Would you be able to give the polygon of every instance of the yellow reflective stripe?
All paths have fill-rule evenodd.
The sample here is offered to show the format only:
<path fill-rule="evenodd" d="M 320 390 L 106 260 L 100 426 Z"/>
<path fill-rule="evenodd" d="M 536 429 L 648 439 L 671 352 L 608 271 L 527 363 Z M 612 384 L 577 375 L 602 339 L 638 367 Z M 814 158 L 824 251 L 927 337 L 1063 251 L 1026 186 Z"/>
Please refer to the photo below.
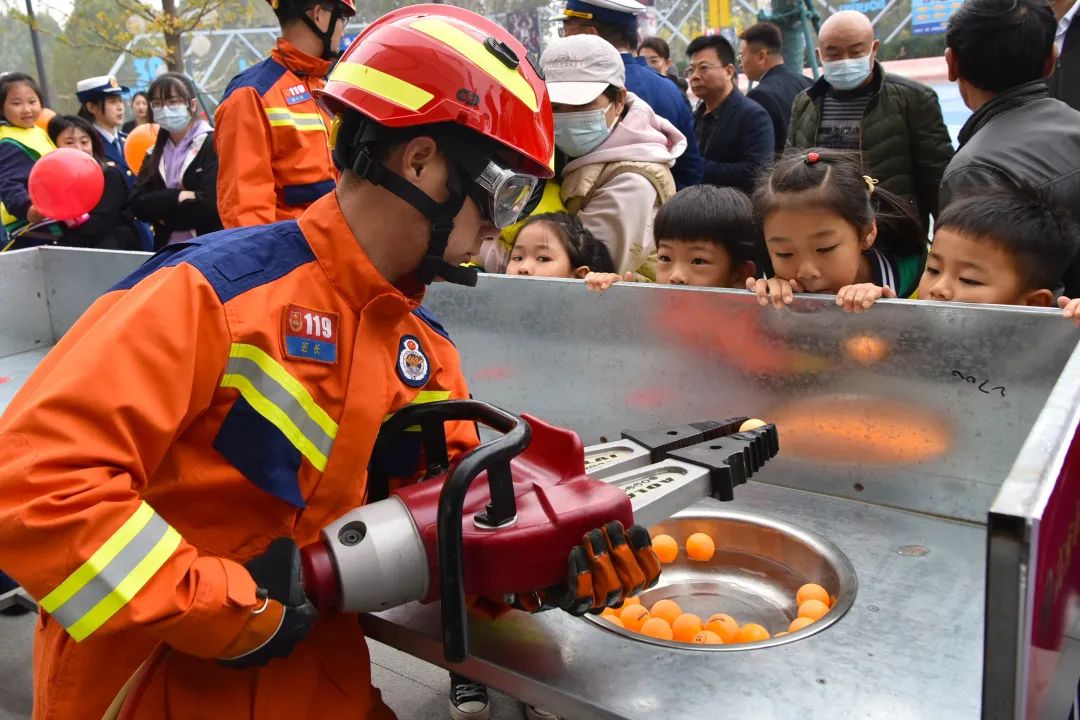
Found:
<path fill-rule="evenodd" d="M 328 82 L 341 82 L 373 94 L 413 111 L 417 111 L 434 98 L 433 94 L 405 81 L 371 67 L 358 63 L 339 62 L 329 77 Z"/>
<path fill-rule="evenodd" d="M 325 131 L 325 124 L 320 113 L 298 113 L 287 108 L 277 107 L 267 107 L 263 109 L 272 127 L 292 126 L 302 131 Z"/>
<path fill-rule="evenodd" d="M 228 387 L 237 389 L 253 409 L 275 426 L 320 472 L 324 471 L 327 463 L 327 456 L 311 442 L 296 425 L 285 411 L 264 397 L 255 387 L 247 377 L 237 374 L 228 374 L 222 377 L 221 387 Z"/>
<path fill-rule="evenodd" d="M 230 357 L 238 357 L 247 359 L 255 363 L 263 372 L 274 380 L 287 392 L 292 396 L 314 422 L 332 439 L 337 437 L 338 425 L 315 401 L 307 389 L 282 366 L 268 354 L 254 345 L 235 343 L 230 347 Z"/>
<path fill-rule="evenodd" d="M 407 404 L 410 406 L 442 401 L 450 399 L 451 391 L 435 390 L 425 390 L 420 392 Z M 416 432 L 420 430 L 420 426 L 410 426 L 404 429 L 408 432 Z M 397 411 L 386 415 L 383 420 L 384 423 L 394 416 Z"/>
<path fill-rule="evenodd" d="M 155 514 L 153 509 L 144 501 L 133 515 L 85 562 L 56 588 L 40 601 L 41 607 L 47 612 L 52 613 L 76 594 L 100 573 L 130 542 L 147 524 Z"/>
<path fill-rule="evenodd" d="M 169 527 L 164 536 L 113 591 L 96 605 L 80 620 L 66 629 L 77 642 L 83 640 L 100 627 L 135 596 L 174 553 L 181 541 L 181 536 L 174 528 Z"/>
<path fill-rule="evenodd" d="M 538 100 L 535 92 L 522 73 L 505 65 L 480 42 L 447 22 L 436 17 L 426 17 L 412 23 L 411 27 L 438 40 L 457 51 L 487 73 L 528 106 L 534 112 L 538 110 Z M 523 57 L 521 62 L 528 62 Z"/>

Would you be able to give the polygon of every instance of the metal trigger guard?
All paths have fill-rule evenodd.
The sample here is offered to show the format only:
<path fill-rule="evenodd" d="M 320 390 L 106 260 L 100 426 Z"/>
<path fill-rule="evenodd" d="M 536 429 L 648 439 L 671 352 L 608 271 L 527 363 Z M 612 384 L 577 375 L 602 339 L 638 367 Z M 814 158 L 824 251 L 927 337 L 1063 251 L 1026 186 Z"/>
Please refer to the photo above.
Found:
<path fill-rule="evenodd" d="M 481 401 L 469 399 L 444 401 L 406 407 L 385 423 L 377 438 L 372 455 L 368 503 L 383 499 L 389 495 L 389 476 L 383 461 L 394 441 L 407 427 L 419 426 L 427 465 L 427 478 L 438 474 L 449 466 L 444 424 L 449 421 L 470 421 L 482 423 L 504 435 L 480 445 L 462 456 L 445 481 L 439 497 L 436 527 L 440 580 L 444 654 L 448 662 L 462 662 L 468 655 L 467 619 L 464 584 L 462 527 L 464 502 L 472 482 L 483 472 L 487 472 L 491 502 L 475 519 L 494 529 L 512 522 L 517 513 L 510 465 L 510 461 L 526 449 L 531 441 L 531 428 L 524 419 Z"/>

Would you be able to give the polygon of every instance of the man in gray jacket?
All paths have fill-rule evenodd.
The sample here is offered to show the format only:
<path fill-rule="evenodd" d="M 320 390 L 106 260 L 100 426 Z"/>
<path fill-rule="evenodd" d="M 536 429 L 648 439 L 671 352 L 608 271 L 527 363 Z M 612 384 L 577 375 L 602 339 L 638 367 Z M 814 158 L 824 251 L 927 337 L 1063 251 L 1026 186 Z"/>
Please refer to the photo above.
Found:
<path fill-rule="evenodd" d="M 960 149 L 947 167 L 942 182 L 940 197 L 942 207 L 963 197 L 979 194 L 992 187 L 1029 187 L 1046 193 L 1065 210 L 1080 216 L 1080 112 L 1051 97 L 1045 81 L 1054 68 L 1054 42 L 1057 20 L 1045 0 L 967 0 L 950 19 L 946 39 L 946 59 L 951 80 L 958 81 L 961 95 L 973 114 L 959 133 Z M 1080 262 L 1075 262 L 1067 269 L 1064 281 L 1066 295 L 1080 295 Z"/>

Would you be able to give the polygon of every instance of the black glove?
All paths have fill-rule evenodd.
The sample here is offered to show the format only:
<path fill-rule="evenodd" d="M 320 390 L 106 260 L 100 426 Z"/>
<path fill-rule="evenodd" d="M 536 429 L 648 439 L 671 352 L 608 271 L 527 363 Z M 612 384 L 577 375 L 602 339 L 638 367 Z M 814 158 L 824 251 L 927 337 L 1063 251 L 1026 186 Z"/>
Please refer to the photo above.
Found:
<path fill-rule="evenodd" d="M 274 658 L 283 658 L 290 654 L 295 644 L 306 636 L 318 615 L 317 609 L 304 594 L 301 579 L 301 557 L 299 549 L 290 538 L 278 538 L 271 543 L 266 552 L 248 562 L 245 566 L 259 587 L 258 596 L 266 601 L 259 612 L 276 610 L 275 605 L 284 609 L 281 620 L 275 632 L 264 642 L 256 648 L 236 657 L 218 660 L 225 667 L 240 668 L 264 665 Z"/>

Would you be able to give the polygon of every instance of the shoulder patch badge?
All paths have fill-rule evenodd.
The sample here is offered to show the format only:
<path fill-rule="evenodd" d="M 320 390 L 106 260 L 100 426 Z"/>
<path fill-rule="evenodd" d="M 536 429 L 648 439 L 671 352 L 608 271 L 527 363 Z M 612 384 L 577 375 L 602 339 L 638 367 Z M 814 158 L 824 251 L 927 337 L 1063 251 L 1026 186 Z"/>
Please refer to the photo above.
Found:
<path fill-rule="evenodd" d="M 339 327 L 338 314 L 316 311 L 294 305 L 288 305 L 285 309 L 283 320 L 283 331 L 284 355 L 290 358 L 308 360 L 329 364 L 337 363 L 337 335 Z"/>
<path fill-rule="evenodd" d="M 284 91 L 285 100 L 287 105 L 291 106 L 312 99 L 312 97 L 307 90 L 306 86 L 302 84 L 298 84 L 289 88 Z"/>
<path fill-rule="evenodd" d="M 430 377 L 430 365 L 418 339 L 411 335 L 403 335 L 399 342 L 396 370 L 401 380 L 409 387 L 418 388 L 426 385 Z"/>

